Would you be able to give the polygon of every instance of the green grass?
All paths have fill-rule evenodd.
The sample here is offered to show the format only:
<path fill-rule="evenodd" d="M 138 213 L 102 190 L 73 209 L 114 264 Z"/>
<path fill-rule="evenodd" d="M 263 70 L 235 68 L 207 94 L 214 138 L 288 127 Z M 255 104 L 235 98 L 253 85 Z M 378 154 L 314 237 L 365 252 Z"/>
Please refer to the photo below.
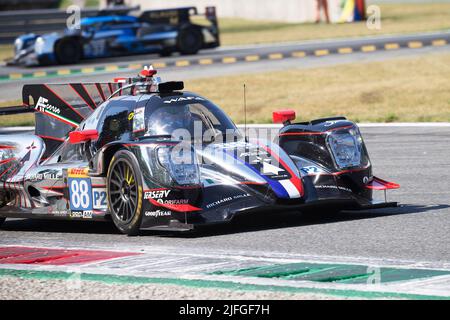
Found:
<path fill-rule="evenodd" d="M 12 58 L 14 54 L 13 51 L 13 45 L 0 45 L 0 60 L 3 61 L 7 59 Z"/>
<path fill-rule="evenodd" d="M 381 4 L 382 24 L 381 30 L 369 30 L 366 26 L 365 22 L 342 24 L 317 24 L 311 23 L 303 24 L 274 22 L 224 18 L 220 19 L 221 36 L 223 45 L 238 45 L 294 41 L 347 37 L 377 35 L 399 33 L 407 33 L 450 29 L 450 3 L 421 3 L 417 4 Z"/>
<path fill-rule="evenodd" d="M 85 5 L 85 7 L 99 7 L 99 0 L 86 0 Z M 72 0 L 62 0 L 60 4 L 60 8 L 66 8 L 74 3 L 73 2 Z"/>
<path fill-rule="evenodd" d="M 424 57 L 396 59 L 380 62 L 350 64 L 310 69 L 296 69 L 288 71 L 272 72 L 269 80 L 267 73 L 249 74 L 190 80 L 186 81 L 186 88 L 209 98 L 220 106 L 238 123 L 243 123 L 242 102 L 242 84 L 247 83 L 247 119 L 254 123 L 266 123 L 271 122 L 272 111 L 279 109 L 295 109 L 297 113 L 297 120 L 307 120 L 338 115 L 342 115 L 358 122 L 450 122 L 450 92 L 448 88 L 448 79 L 450 79 L 450 54 L 431 54 Z"/>
<path fill-rule="evenodd" d="M 309 69 L 297 69 L 286 71 L 272 72 L 269 80 L 266 73 L 249 74 L 190 80 L 186 81 L 186 89 L 207 97 L 216 103 L 238 123 L 243 123 L 242 102 L 242 84 L 246 83 L 248 88 L 247 97 L 248 118 L 250 123 L 270 123 L 272 112 L 277 109 L 295 109 L 297 113 L 297 120 L 308 120 L 330 116 L 341 115 L 358 122 L 450 122 L 450 92 L 447 88 L 450 77 L 450 54 L 431 54 L 423 57 L 396 59 L 381 62 L 359 63 Z M 33 114 L 6 116 L 0 117 L 0 126 L 33 125 Z M 1 103 L 0 107 L 20 104 L 19 100 Z"/>
<path fill-rule="evenodd" d="M 34 114 L 30 113 L 30 114 L 13 115 L 7 116 L 0 116 L 0 127 L 21 126 L 34 126 L 35 122 L 34 121 Z M 17 106 L 22 104 L 22 101 L 18 100 L 14 101 L 4 101 L 0 102 L 0 108 L 10 106 Z"/>

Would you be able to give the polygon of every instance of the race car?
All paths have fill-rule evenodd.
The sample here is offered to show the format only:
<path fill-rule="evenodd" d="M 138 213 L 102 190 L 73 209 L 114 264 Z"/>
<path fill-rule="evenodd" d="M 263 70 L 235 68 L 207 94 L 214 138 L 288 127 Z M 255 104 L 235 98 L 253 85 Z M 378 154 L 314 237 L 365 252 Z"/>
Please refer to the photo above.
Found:
<path fill-rule="evenodd" d="M 60 33 L 56 32 L 42 35 L 26 34 L 17 38 L 14 43 L 15 53 L 13 60 L 8 62 L 9 65 L 27 65 L 75 64 L 82 59 L 100 58 L 133 54 L 156 53 L 166 56 L 176 52 L 183 54 L 195 54 L 201 49 L 218 47 L 220 45 L 218 24 L 215 7 L 207 7 L 205 15 L 208 23 L 196 24 L 191 21 L 191 17 L 198 14 L 196 7 L 184 7 L 171 9 L 143 11 L 139 17 L 123 13 L 125 14 L 112 14 L 101 10 L 100 16 L 83 18 L 79 24 Z"/>
<path fill-rule="evenodd" d="M 292 124 L 296 113 L 290 109 L 273 112 L 274 123 L 283 123 L 275 142 L 260 137 L 250 138 L 213 102 L 197 94 L 183 91 L 183 82 L 162 82 L 153 69 L 142 70 L 137 78 L 119 78 L 109 83 L 32 84 L 23 86 L 23 105 L 35 111 L 36 123 L 35 134 L 0 135 L 0 223 L 7 217 L 24 218 L 45 218 L 75 220 L 112 220 L 120 232 L 134 236 L 141 230 L 192 230 L 199 226 L 228 222 L 236 216 L 251 213 L 263 215 L 271 211 L 355 210 L 396 206 L 397 202 L 377 201 L 373 199 L 373 191 L 400 188 L 397 184 L 373 177 L 371 161 L 357 125 L 343 117 L 336 117 Z"/>

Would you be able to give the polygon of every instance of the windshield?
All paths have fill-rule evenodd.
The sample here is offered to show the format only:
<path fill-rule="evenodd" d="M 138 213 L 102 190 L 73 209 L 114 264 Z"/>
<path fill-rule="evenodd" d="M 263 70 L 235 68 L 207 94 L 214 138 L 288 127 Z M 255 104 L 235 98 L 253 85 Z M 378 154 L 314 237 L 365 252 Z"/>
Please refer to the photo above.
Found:
<path fill-rule="evenodd" d="M 148 104 L 146 110 L 146 131 L 145 136 L 169 136 L 178 139 L 182 136 L 185 141 L 189 138 L 196 140 L 201 140 L 205 141 L 216 140 L 220 136 L 224 139 L 225 137 L 234 136 L 234 139 L 240 139 L 240 135 L 235 125 L 221 109 L 205 99 L 198 97 L 183 97 L 162 100 Z"/>

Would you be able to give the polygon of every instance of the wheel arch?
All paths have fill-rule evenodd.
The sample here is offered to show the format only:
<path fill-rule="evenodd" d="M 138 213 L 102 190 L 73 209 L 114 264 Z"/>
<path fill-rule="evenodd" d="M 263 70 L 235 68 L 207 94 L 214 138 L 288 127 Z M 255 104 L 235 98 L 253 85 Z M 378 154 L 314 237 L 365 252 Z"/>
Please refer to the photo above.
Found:
<path fill-rule="evenodd" d="M 68 36 L 65 36 L 61 37 L 54 42 L 53 47 L 53 52 L 56 56 L 57 52 L 56 54 L 58 44 L 62 41 L 68 40 L 72 40 L 77 41 L 80 47 L 81 53 L 80 59 L 83 59 L 84 57 L 84 49 L 83 42 L 84 42 L 82 37 L 78 35 L 72 35 Z"/>
<path fill-rule="evenodd" d="M 107 172 L 108 172 L 108 168 L 114 156 L 118 151 L 123 149 L 124 150 L 131 151 L 125 144 L 119 143 L 117 144 L 113 144 L 106 147 L 102 152 L 103 154 L 101 162 L 101 169 L 102 167 L 101 174 L 105 176 L 106 176 Z"/>

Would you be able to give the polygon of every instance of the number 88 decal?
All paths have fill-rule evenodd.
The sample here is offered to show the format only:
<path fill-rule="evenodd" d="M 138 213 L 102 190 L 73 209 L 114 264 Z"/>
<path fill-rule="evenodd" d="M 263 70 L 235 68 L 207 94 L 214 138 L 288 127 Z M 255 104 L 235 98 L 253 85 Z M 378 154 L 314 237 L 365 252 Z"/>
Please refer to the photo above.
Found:
<path fill-rule="evenodd" d="M 70 206 L 71 210 L 82 210 L 80 211 L 92 210 L 91 195 L 91 188 L 90 179 L 69 179 L 70 201 Z"/>

